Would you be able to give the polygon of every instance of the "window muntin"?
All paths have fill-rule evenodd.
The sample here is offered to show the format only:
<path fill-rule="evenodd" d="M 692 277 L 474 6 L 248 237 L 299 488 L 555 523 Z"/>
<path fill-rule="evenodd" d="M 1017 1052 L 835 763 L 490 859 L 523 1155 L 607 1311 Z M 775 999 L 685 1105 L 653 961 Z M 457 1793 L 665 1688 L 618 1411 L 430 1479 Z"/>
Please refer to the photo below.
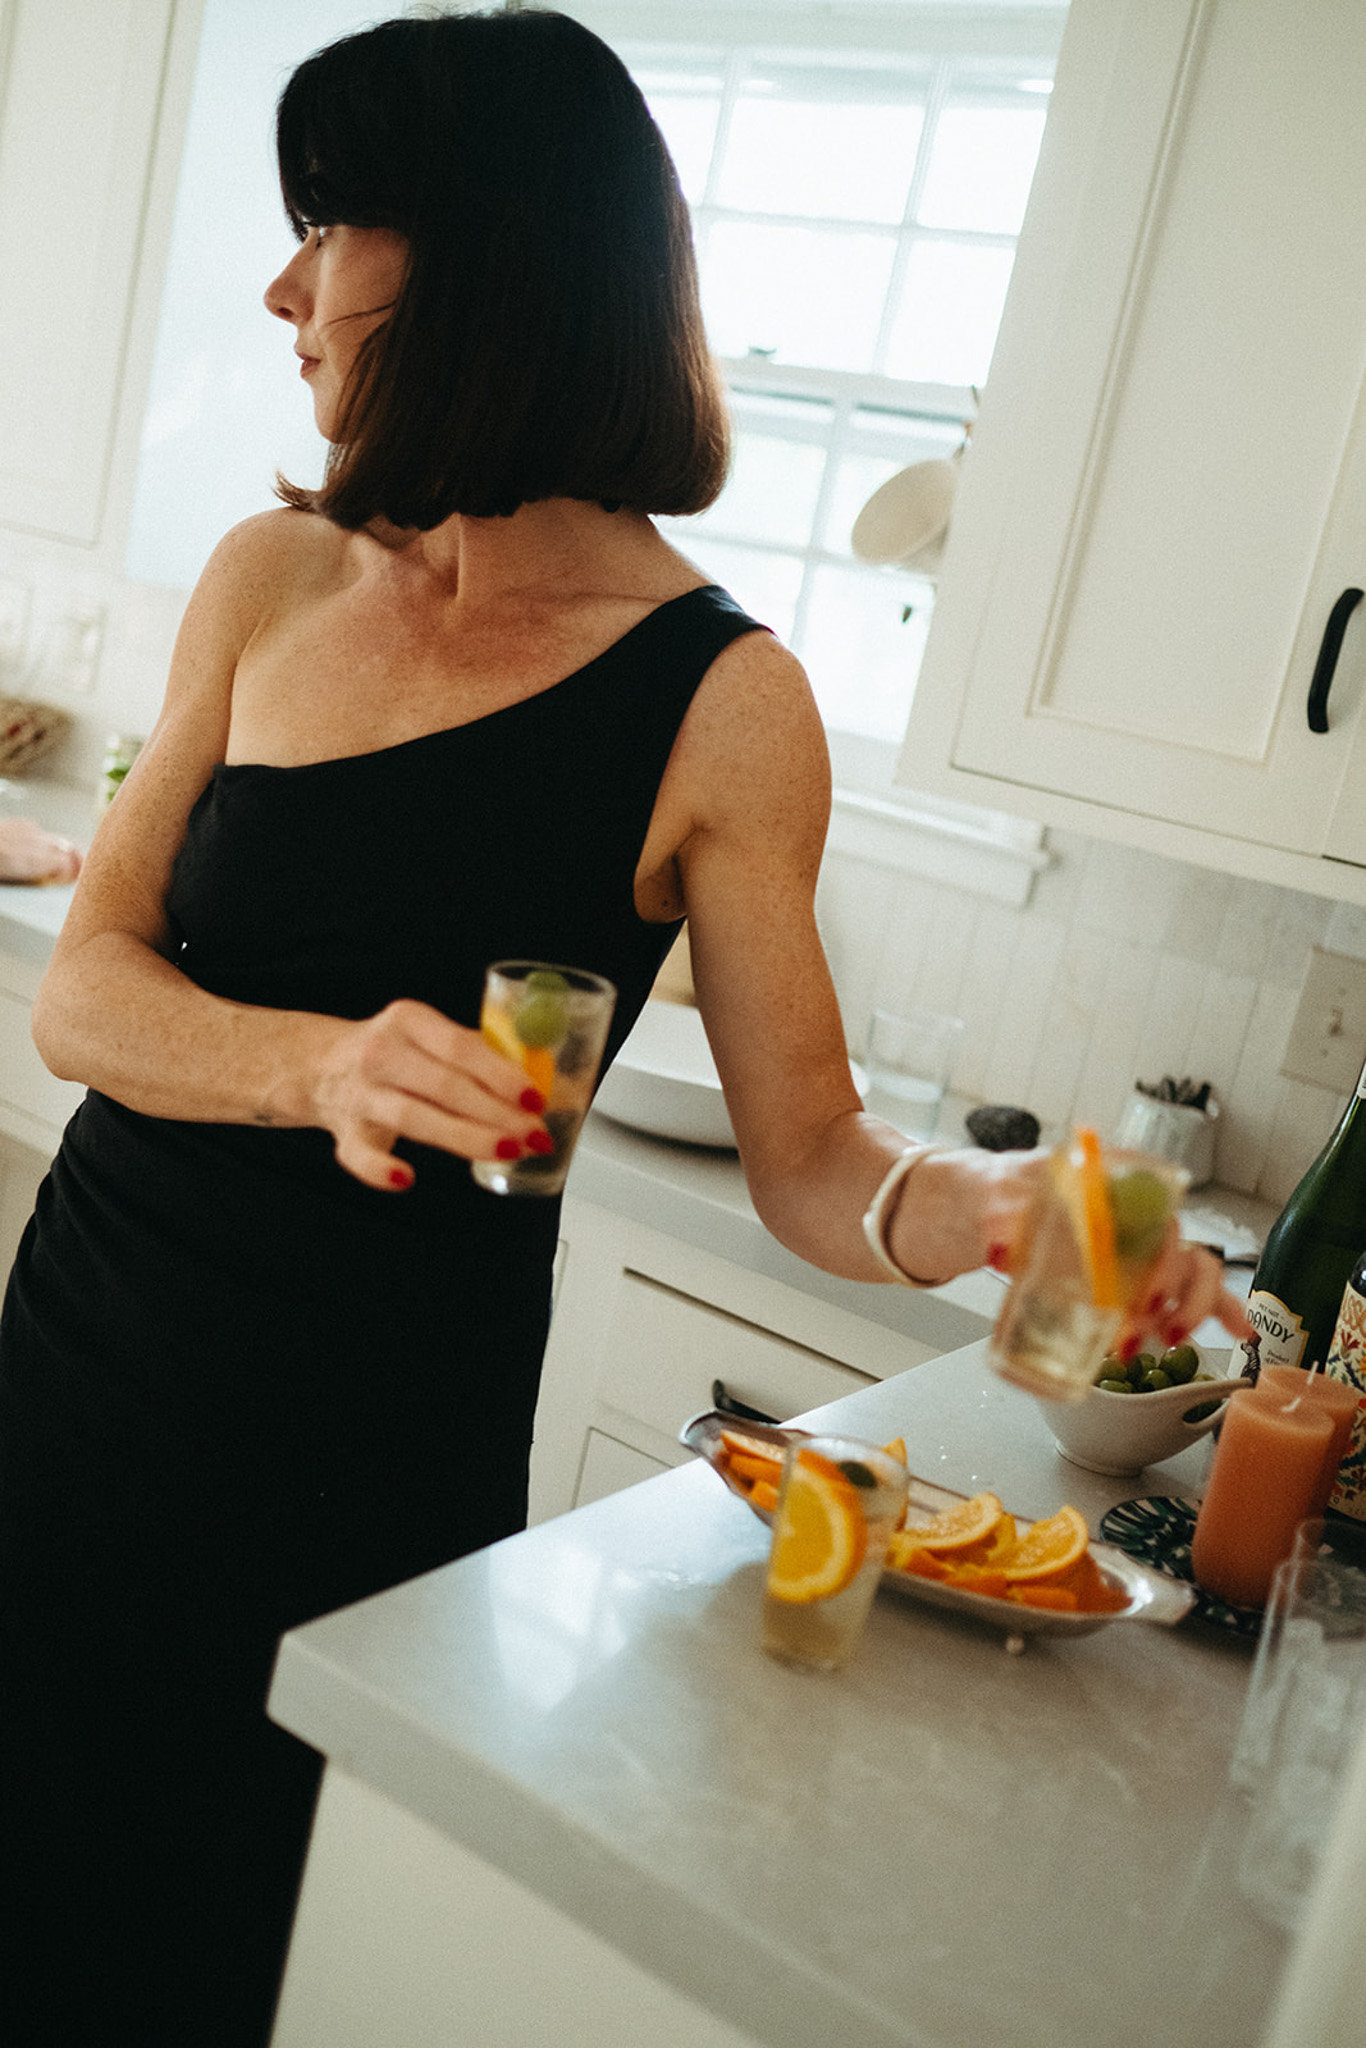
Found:
<path fill-rule="evenodd" d="M 792 645 L 809 670 L 838 764 L 842 734 L 883 745 L 886 778 L 906 721 L 933 604 L 934 584 L 922 576 L 856 562 L 848 535 L 870 493 L 908 463 L 954 452 L 987 376 L 1046 112 L 1047 61 L 966 53 L 920 57 L 899 52 L 621 45 L 674 152 L 694 218 L 705 316 L 731 392 L 736 451 L 732 477 L 716 506 L 696 520 L 664 522 L 674 540 Z"/>

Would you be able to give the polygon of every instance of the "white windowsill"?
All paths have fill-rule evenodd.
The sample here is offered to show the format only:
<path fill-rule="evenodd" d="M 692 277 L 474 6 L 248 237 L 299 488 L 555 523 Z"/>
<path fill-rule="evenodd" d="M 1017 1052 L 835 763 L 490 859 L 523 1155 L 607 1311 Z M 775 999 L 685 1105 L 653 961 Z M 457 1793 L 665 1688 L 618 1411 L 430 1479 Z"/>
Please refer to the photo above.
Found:
<path fill-rule="evenodd" d="M 980 894 L 1016 908 L 1028 903 L 1035 875 L 1052 865 L 1053 857 L 1044 845 L 1044 827 L 1021 820 L 1004 820 L 988 825 L 938 813 L 923 805 L 899 802 L 860 790 L 837 786 L 834 790 L 826 851 Z"/>

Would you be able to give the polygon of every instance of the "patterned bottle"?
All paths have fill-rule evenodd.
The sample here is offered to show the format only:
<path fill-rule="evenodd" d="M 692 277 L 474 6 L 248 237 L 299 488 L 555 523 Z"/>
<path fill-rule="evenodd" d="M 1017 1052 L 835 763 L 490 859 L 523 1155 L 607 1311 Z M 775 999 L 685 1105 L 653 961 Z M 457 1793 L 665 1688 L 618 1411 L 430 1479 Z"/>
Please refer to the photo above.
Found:
<path fill-rule="evenodd" d="M 1328 1503 L 1329 1510 L 1366 1522 L 1366 1251 L 1356 1263 L 1345 1289 L 1325 1369 L 1329 1376 L 1357 1390 L 1361 1396 L 1350 1441 L 1340 1465 L 1337 1479 Z"/>
<path fill-rule="evenodd" d="M 1262 1366 L 1276 1363 L 1320 1370 L 1326 1361 L 1346 1285 L 1366 1239 L 1366 1074 L 1364 1069 L 1354 1094 L 1328 1142 L 1295 1189 L 1268 1236 L 1249 1294 L 1248 1312 L 1258 1336 L 1244 1345 L 1243 1375 L 1254 1380 Z"/>

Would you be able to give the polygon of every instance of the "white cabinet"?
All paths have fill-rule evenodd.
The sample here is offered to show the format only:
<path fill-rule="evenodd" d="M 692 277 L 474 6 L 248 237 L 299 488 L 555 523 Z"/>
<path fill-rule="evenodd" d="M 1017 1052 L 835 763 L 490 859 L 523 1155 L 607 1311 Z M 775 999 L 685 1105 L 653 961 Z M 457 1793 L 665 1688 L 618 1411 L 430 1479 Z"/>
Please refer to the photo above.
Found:
<path fill-rule="evenodd" d="M 560 1279 L 543 1375 L 532 1461 L 531 1519 L 539 1522 L 688 1460 L 676 1436 L 688 1417 L 713 1406 L 713 1382 L 752 1409 L 783 1421 L 936 1356 L 938 1349 L 584 1200 L 569 1198 L 564 1205 Z"/>
<path fill-rule="evenodd" d="M 0 488 L 0 523 L 89 547 L 99 542 L 132 355 L 150 349 L 150 320 L 140 335 L 139 281 L 158 268 L 169 221 L 163 178 L 154 175 L 178 144 L 197 0 L 0 0 Z"/>
<path fill-rule="evenodd" d="M 85 1095 L 84 1087 L 58 1079 L 47 1070 L 34 1047 L 31 1034 L 31 1007 L 43 970 L 36 962 L 0 948 L 0 1133 L 48 1159 L 55 1153 L 65 1125 Z"/>
<path fill-rule="evenodd" d="M 1073 0 L 1040 164 L 998 349 L 971 453 L 902 762 L 902 780 L 1285 884 L 1366 902 L 1366 603 L 1347 620 L 1323 733 L 1310 729 L 1306 702 L 1326 628 L 1343 591 L 1366 588 L 1366 7 L 1329 0 Z"/>

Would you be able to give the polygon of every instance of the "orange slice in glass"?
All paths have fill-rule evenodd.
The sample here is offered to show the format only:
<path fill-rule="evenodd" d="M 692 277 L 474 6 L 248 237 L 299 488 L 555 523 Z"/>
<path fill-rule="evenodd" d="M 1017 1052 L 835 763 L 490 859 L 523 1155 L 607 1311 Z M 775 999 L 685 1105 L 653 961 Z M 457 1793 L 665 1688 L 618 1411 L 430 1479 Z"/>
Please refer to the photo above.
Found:
<path fill-rule="evenodd" d="M 1095 1305 L 1105 1310 L 1123 1307 L 1113 1214 L 1109 1198 L 1104 1160 L 1096 1131 L 1080 1126 L 1075 1130 L 1072 1143 L 1065 1154 L 1055 1155 L 1054 1178 L 1059 1194 L 1067 1206 Z"/>
<path fill-rule="evenodd" d="M 1002 1519 L 1002 1503 L 993 1493 L 983 1492 L 960 1504 L 942 1512 L 925 1525 L 907 1525 L 902 1533 L 907 1544 L 941 1556 L 966 1550 L 990 1537 Z"/>
<path fill-rule="evenodd" d="M 798 1605 L 833 1596 L 844 1589 L 856 1576 L 866 1551 L 866 1529 L 857 1490 L 835 1464 L 813 1451 L 799 1450 L 791 1470 L 769 1564 L 767 1591 L 780 1600 Z"/>
<path fill-rule="evenodd" d="M 1020 1537 L 1012 1554 L 1002 1564 L 1010 1583 L 1027 1583 L 1055 1577 L 1075 1566 L 1087 1553 L 1089 1540 L 1087 1525 L 1081 1514 L 1072 1506 L 1064 1506 L 1055 1515 L 1036 1523 Z"/>

